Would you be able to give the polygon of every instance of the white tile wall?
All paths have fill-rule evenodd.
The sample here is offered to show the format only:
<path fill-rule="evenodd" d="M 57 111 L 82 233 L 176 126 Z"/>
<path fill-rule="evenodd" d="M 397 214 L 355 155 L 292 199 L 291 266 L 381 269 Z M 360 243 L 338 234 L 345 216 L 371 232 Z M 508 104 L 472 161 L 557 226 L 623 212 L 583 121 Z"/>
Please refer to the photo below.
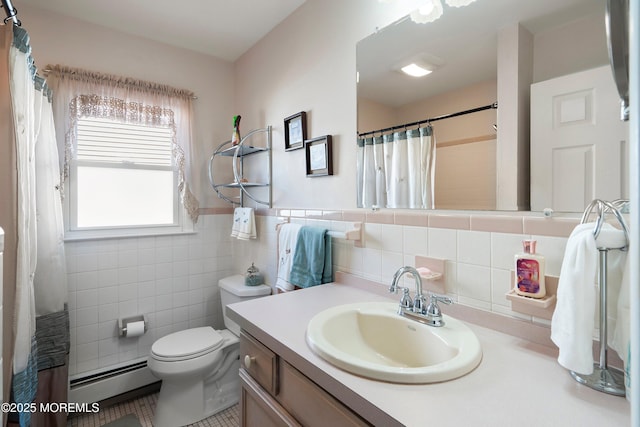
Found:
<path fill-rule="evenodd" d="M 70 375 L 76 375 L 125 363 L 146 356 L 155 340 L 169 333 L 190 327 L 209 325 L 219 328 L 223 327 L 217 283 L 220 278 L 233 274 L 232 259 L 232 246 L 230 242 L 231 215 L 200 216 L 196 234 L 175 236 L 147 237 L 76 242 L 67 242 L 66 247 L 69 284 L 69 300 L 71 336 Z M 143 313 L 148 321 L 149 331 L 139 338 L 119 338 L 117 328 L 117 319 Z"/>
<path fill-rule="evenodd" d="M 352 274 L 381 283 L 388 284 L 396 270 L 403 265 L 413 265 L 415 255 L 424 255 L 447 260 L 445 274 L 447 294 L 460 304 L 544 324 L 549 322 L 512 311 L 510 304 L 505 295 L 510 289 L 515 254 L 522 252 L 522 239 L 533 239 L 538 241 L 537 252 L 545 256 L 548 275 L 558 276 L 567 239 L 555 237 L 409 226 L 372 223 L 364 223 L 365 248 L 354 247 L 353 243 L 334 239 L 333 244 L 334 269 Z M 244 271 L 253 261 L 266 275 L 268 283 L 275 283 L 276 237 L 275 225 L 283 219 L 270 216 L 257 216 L 259 240 L 248 242 L 234 242 L 235 250 L 234 264 L 237 271 Z M 324 227 L 333 230 L 345 230 L 350 222 L 297 218 L 292 218 L 291 222 Z M 414 288 L 408 277 L 406 285 Z"/>
<path fill-rule="evenodd" d="M 253 262 L 265 276 L 268 284 L 274 284 L 276 275 L 277 241 L 276 224 L 283 219 L 272 216 L 256 216 L 258 239 L 250 241 L 230 240 L 231 215 L 201 215 L 197 235 L 152 237 L 68 243 L 69 300 L 72 344 L 70 360 L 70 371 L 72 375 L 112 366 L 146 356 L 155 340 L 171 332 L 200 325 L 223 326 L 217 281 L 227 275 L 244 272 Z M 370 223 L 364 223 L 365 247 L 359 248 L 348 242 L 334 239 L 333 246 L 334 269 L 386 284 L 390 282 L 394 272 L 403 265 L 413 265 L 415 255 L 423 255 L 446 259 L 446 293 L 461 304 L 535 322 L 544 322 L 512 311 L 504 295 L 509 290 L 515 254 L 521 252 L 523 238 L 538 239 L 538 252 L 546 257 L 547 274 L 558 276 L 567 238 Z M 117 334 L 117 318 L 136 314 L 145 314 L 149 322 L 149 333 L 134 339 L 119 338 Z M 324 227 L 334 230 L 346 230 L 350 222 L 298 218 L 291 218 L 291 222 Z"/>

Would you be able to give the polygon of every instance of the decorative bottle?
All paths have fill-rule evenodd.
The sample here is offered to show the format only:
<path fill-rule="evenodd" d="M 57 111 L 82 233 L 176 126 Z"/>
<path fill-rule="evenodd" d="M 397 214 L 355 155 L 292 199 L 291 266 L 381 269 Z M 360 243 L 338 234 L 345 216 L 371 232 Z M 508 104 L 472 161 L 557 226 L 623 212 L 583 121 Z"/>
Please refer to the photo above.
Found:
<path fill-rule="evenodd" d="M 523 240 L 523 253 L 515 255 L 515 272 L 516 276 L 515 291 L 519 295 L 536 298 L 542 298 L 546 295 L 545 280 L 545 260 L 543 256 L 536 253 L 536 240 Z"/>
<path fill-rule="evenodd" d="M 260 274 L 259 269 L 252 263 L 251 267 L 248 268 L 245 277 L 245 286 L 256 286 L 264 283 L 264 280 L 262 274 Z"/>
<path fill-rule="evenodd" d="M 240 134 L 240 124 L 241 116 L 236 114 L 233 118 L 233 131 L 231 141 L 233 146 L 237 145 L 239 144 L 241 139 Z"/>

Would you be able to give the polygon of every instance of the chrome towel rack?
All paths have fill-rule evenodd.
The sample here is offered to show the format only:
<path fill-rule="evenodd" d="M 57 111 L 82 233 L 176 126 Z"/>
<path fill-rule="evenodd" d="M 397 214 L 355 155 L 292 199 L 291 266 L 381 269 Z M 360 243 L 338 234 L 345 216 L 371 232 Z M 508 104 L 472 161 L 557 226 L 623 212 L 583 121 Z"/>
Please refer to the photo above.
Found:
<path fill-rule="evenodd" d="M 362 247 L 363 235 L 362 222 L 353 222 L 348 230 L 342 231 L 327 230 L 327 234 L 333 238 L 346 240 L 350 241 L 354 241 L 354 246 L 358 247 Z M 282 225 L 290 223 L 290 218 L 285 218 L 287 219 L 283 222 L 276 224 L 276 230 L 280 231 L 279 230 Z"/>
<path fill-rule="evenodd" d="M 598 391 L 619 396 L 625 396 L 624 375 L 621 371 L 608 367 L 607 346 L 608 337 L 607 324 L 607 292 L 608 254 L 609 250 L 618 250 L 627 251 L 629 244 L 629 236 L 627 227 L 621 212 L 628 205 L 629 201 L 621 199 L 611 202 L 594 199 L 585 210 L 581 220 L 581 224 L 586 224 L 595 209 L 596 220 L 593 232 L 594 238 L 597 240 L 608 213 L 614 215 L 624 233 L 626 245 L 622 247 L 616 248 L 598 247 L 599 255 L 599 269 L 598 282 L 600 290 L 599 325 L 599 339 L 600 343 L 599 362 L 594 365 L 593 373 L 589 375 L 581 374 L 571 371 L 572 377 L 578 382 Z"/>

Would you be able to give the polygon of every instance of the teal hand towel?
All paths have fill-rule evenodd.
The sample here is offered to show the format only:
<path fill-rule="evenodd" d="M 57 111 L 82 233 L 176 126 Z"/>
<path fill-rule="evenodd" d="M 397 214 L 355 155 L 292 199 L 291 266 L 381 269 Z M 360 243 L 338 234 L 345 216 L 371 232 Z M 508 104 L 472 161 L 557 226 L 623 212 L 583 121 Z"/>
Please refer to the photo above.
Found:
<path fill-rule="evenodd" d="M 299 287 L 304 288 L 332 282 L 333 278 L 331 254 L 331 238 L 328 234 L 326 229 L 316 227 L 302 226 L 297 236 L 296 250 L 293 258 L 290 277 L 290 282 Z"/>

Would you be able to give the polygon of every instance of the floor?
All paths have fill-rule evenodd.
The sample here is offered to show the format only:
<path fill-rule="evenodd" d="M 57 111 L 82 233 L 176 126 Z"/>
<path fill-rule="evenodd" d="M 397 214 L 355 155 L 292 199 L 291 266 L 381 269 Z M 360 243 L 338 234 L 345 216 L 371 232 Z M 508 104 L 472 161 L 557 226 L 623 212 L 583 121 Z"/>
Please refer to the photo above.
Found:
<path fill-rule="evenodd" d="M 135 414 L 143 427 L 152 427 L 153 414 L 159 393 L 154 393 L 103 408 L 97 414 L 88 414 L 69 418 L 67 427 L 99 427 L 104 425 L 128 414 Z M 239 409 L 237 404 L 229 408 L 195 424 L 190 425 L 190 427 L 235 427 L 239 426 Z"/>

